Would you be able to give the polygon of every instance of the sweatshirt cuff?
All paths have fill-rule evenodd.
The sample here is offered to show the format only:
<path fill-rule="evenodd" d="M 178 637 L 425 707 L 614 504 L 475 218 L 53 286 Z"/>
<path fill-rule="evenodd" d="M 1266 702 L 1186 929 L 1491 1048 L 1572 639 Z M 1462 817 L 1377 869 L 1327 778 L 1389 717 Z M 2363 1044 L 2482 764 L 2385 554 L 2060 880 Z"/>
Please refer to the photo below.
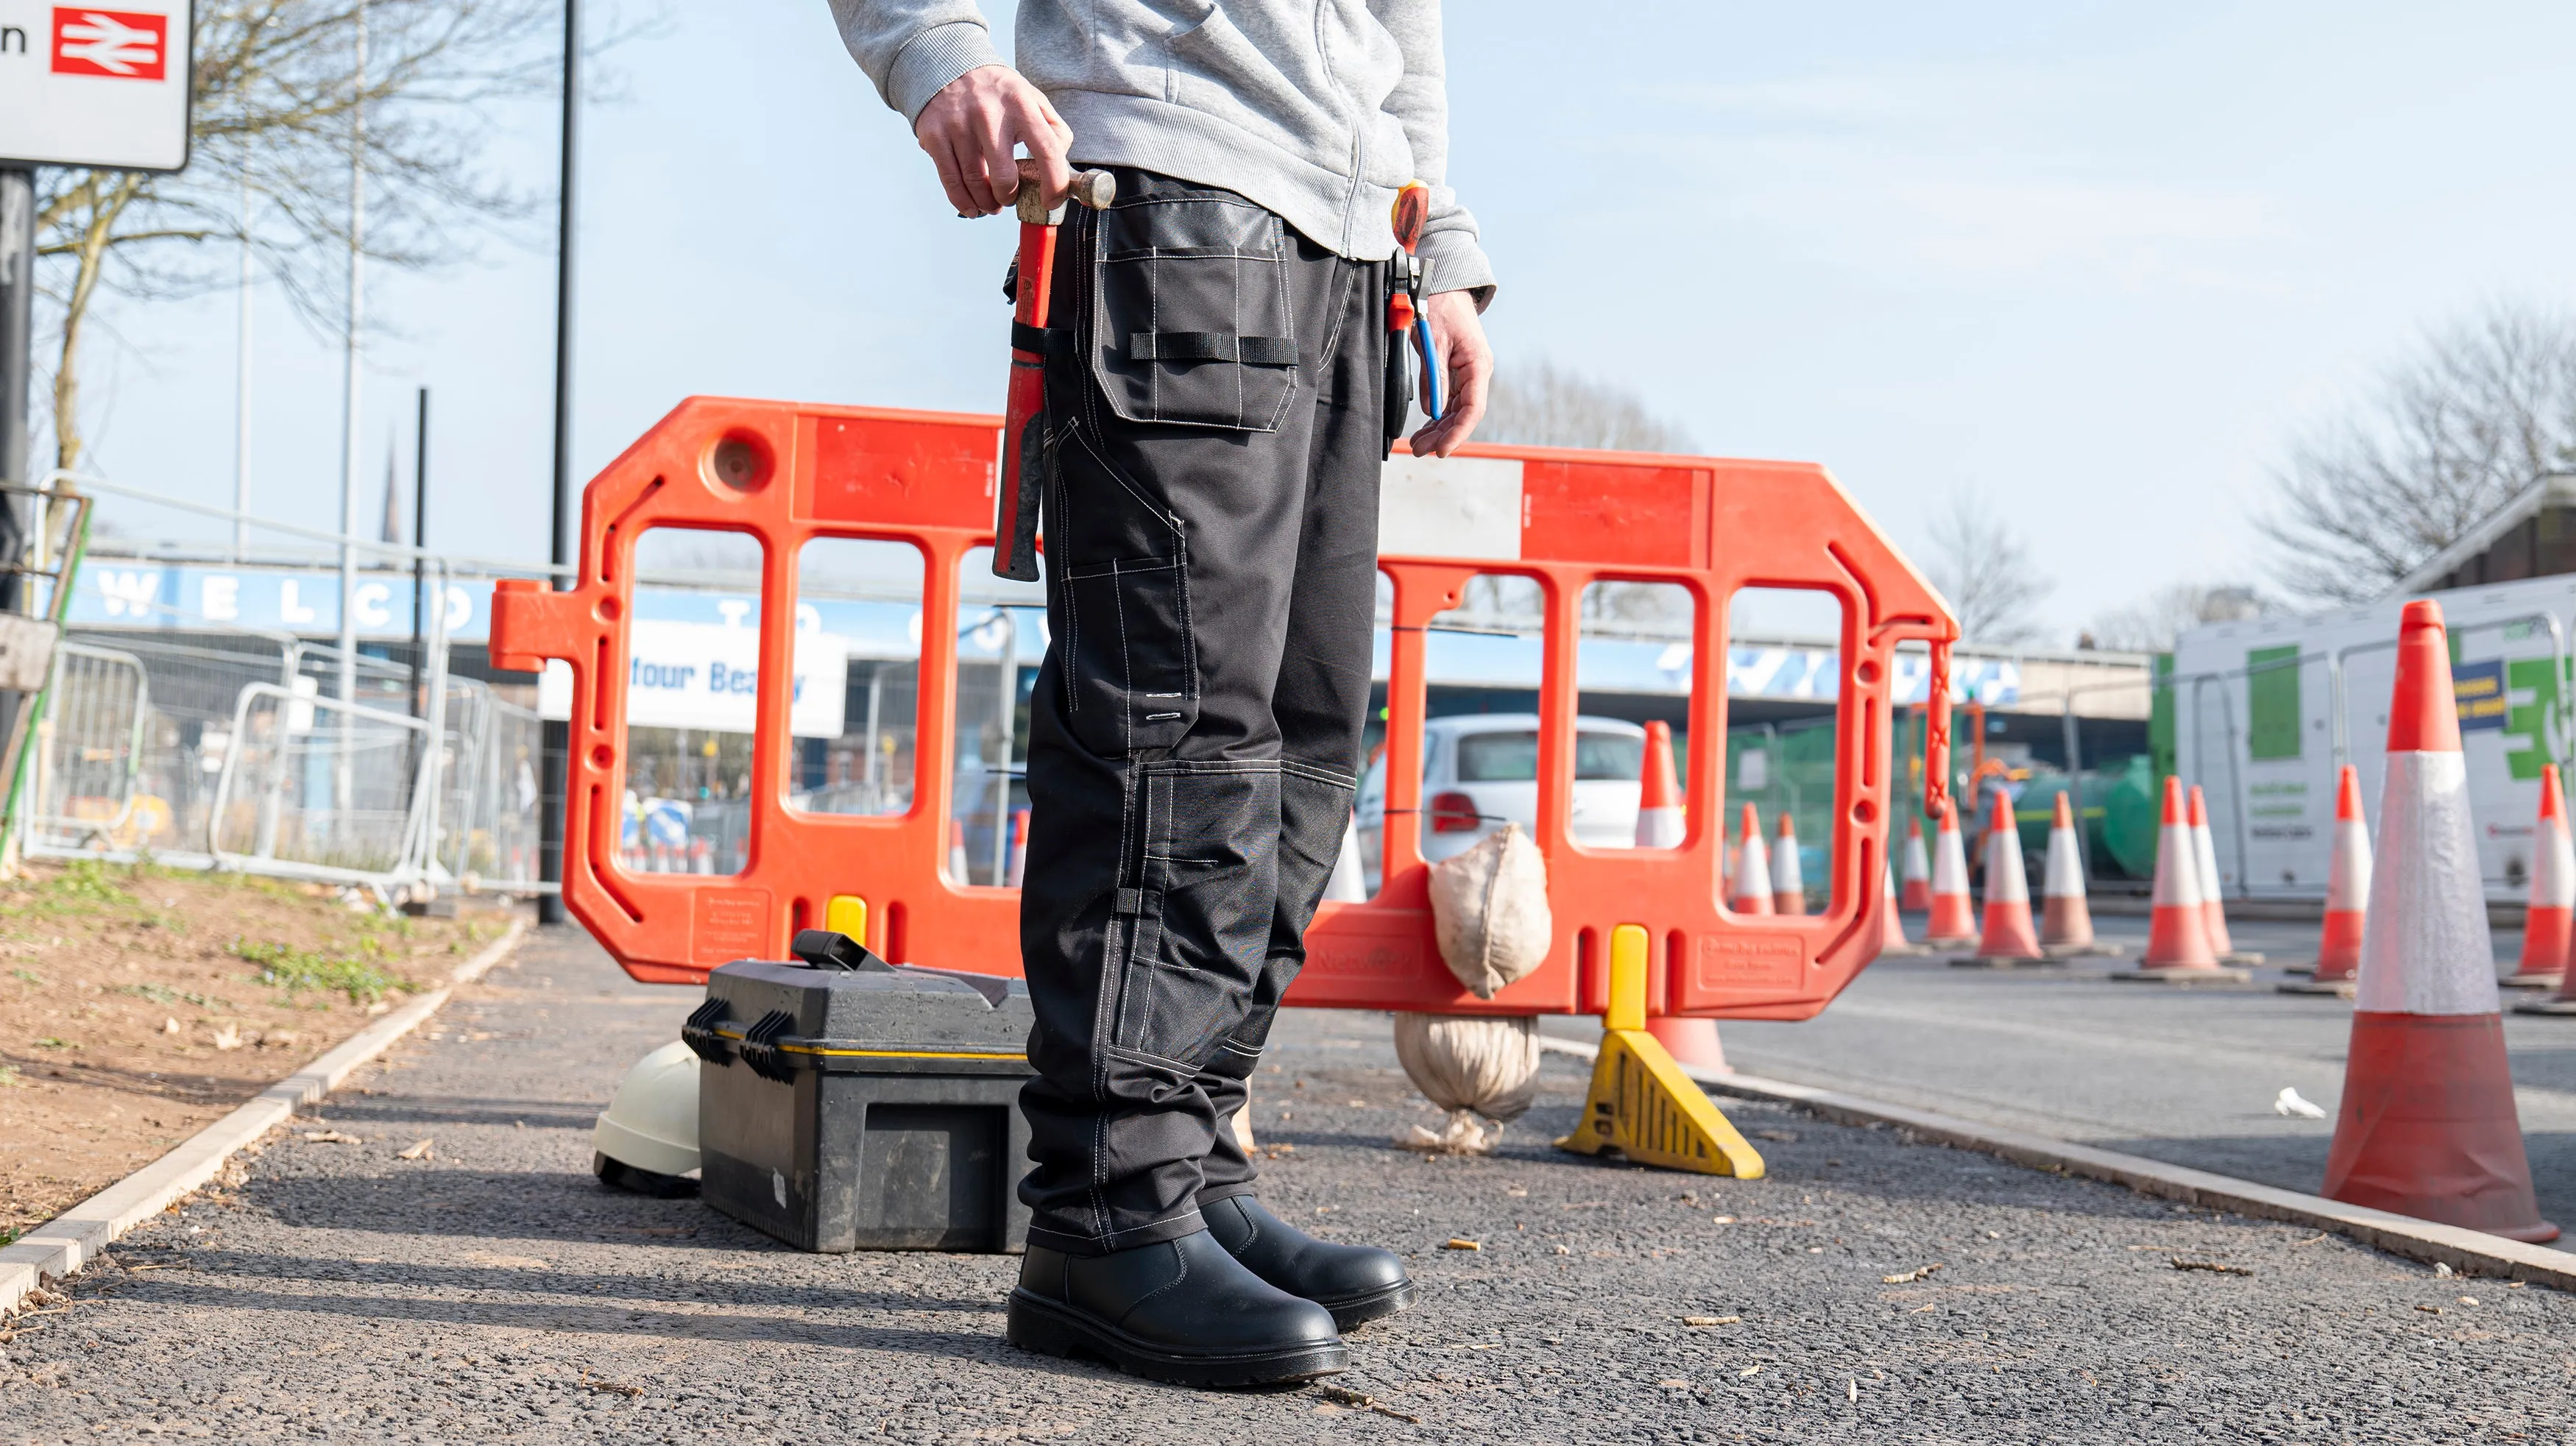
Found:
<path fill-rule="evenodd" d="M 1474 301 L 1480 313 L 1489 305 L 1498 286 L 1489 262 L 1471 233 L 1451 230 L 1430 232 L 1424 236 L 1417 251 L 1427 261 L 1427 294 L 1464 290 L 1475 292 Z"/>
<path fill-rule="evenodd" d="M 896 58 L 888 74 L 886 93 L 888 103 L 902 114 L 909 126 L 942 88 L 972 69 L 1004 63 L 992 44 L 989 31 L 981 22 L 959 21 L 927 28 L 905 45 Z"/>

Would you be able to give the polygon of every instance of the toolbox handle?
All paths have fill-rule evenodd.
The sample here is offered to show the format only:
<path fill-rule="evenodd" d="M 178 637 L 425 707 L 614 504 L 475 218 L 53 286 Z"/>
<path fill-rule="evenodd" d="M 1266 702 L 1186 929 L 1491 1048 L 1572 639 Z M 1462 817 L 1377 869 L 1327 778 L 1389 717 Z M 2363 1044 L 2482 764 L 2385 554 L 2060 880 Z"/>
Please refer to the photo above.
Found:
<path fill-rule="evenodd" d="M 808 967 L 846 972 L 893 972 L 893 966 L 844 933 L 825 929 L 803 929 L 794 936 L 789 952 Z"/>

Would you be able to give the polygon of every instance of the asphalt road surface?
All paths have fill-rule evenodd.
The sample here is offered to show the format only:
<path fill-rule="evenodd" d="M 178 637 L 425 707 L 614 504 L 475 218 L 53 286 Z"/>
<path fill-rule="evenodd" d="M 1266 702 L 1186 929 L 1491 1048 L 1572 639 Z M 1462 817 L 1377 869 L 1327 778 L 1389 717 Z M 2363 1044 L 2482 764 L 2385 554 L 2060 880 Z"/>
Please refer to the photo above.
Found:
<path fill-rule="evenodd" d="M 2211 1214 L 1762 1105 L 1726 1104 L 1771 1160 L 1770 1176 L 1750 1182 L 1681 1175 L 1561 1155 L 1546 1142 L 1572 1123 L 1583 1075 L 1552 1057 L 1542 1102 L 1492 1159 L 1420 1159 L 1387 1145 L 1401 1127 L 1434 1119 L 1395 1068 L 1383 1015 L 1297 1013 L 1283 1023 L 1255 1105 L 1264 1143 L 1295 1148 L 1266 1168 L 1265 1199 L 1320 1233 L 1398 1248 L 1425 1288 L 1416 1310 L 1354 1333 L 1354 1370 L 1317 1387 L 1198 1393 L 1012 1351 L 1000 1338 L 1009 1257 L 887 1253 L 822 1258 L 785 1249 L 699 1205 L 604 1192 L 587 1174 L 589 1122 L 629 1062 L 673 1035 L 692 995 L 628 984 L 581 935 L 551 932 L 458 1001 L 420 1038 L 272 1143 L 230 1184 L 141 1230 L 0 1348 L 0 1441 L 56 1442 L 199 1436 L 230 1441 L 1218 1442 L 1387 1441 L 2129 1442 L 2565 1440 L 2576 1423 L 2576 1298 L 2453 1277 L 2293 1227 Z M 1922 980 L 1952 1006 L 2038 985 L 1944 976 Z M 1845 1025 L 1737 1041 L 1749 1064 L 1870 1018 Z M 1952 1030 L 1954 1063 L 1987 1067 L 1989 1037 Z M 1855 1002 L 1894 1002 L 1908 975 L 1874 973 Z M 360 1143 L 306 1142 L 305 1132 L 339 1131 Z M 2132 1011 L 2191 1006 L 2122 996 Z"/>
<path fill-rule="evenodd" d="M 2343 1076 L 2351 1003 L 2329 996 L 2283 996 L 2273 988 L 2287 976 L 2277 966 L 2314 958 L 2316 925 L 2242 921 L 2230 925 L 2235 944 L 2267 954 L 2249 986 L 2182 988 L 2108 982 L 2110 970 L 2131 967 L 2145 919 L 2097 918 L 2097 933 L 2131 942 L 2131 960 L 2072 960 L 2065 968 L 2025 973 L 1950 968 L 1944 960 L 1888 958 L 1874 964 L 1818 1018 L 1798 1024 L 1726 1023 L 1721 1032 L 1730 1065 L 1760 1076 L 1828 1087 L 2314 1193 L 2320 1186 Z M 2576 1231 L 2576 1017 L 2514 1016 L 2504 1019 L 2520 1117 L 2545 1217 Z M 2280 1116 L 2272 1107 L 2282 1087 L 2292 1087 L 2328 1112 L 2323 1121 Z M 2496 948 L 2507 967 L 2520 948 L 2519 934 L 2498 931 Z M 1550 1021 L 1564 1031 L 1598 1034 L 1591 1021 Z"/>

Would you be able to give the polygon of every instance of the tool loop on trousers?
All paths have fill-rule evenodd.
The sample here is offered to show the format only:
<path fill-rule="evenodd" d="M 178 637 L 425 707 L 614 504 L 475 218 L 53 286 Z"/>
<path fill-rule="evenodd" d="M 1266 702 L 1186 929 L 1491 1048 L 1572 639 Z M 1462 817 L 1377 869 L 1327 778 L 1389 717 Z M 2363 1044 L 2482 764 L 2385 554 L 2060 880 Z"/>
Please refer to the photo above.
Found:
<path fill-rule="evenodd" d="M 1252 365 L 1293 366 L 1297 361 L 1296 345 L 1292 338 L 1207 332 L 1133 332 L 1128 337 L 1127 356 L 1135 361 L 1226 361 Z"/>

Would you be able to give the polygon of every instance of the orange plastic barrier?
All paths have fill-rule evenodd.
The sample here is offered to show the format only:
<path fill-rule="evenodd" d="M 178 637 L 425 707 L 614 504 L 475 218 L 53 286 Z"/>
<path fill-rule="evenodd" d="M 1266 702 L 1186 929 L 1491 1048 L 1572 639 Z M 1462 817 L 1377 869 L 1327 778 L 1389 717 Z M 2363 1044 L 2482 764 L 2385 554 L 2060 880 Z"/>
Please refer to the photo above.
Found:
<path fill-rule="evenodd" d="M 1947 775 L 1948 649 L 1957 631 L 1942 602 L 1817 465 L 1480 445 L 1460 455 L 1517 465 L 1519 518 L 1490 556 L 1383 556 L 1393 588 L 1383 886 L 1372 901 L 1324 904 L 1308 936 L 1309 964 L 1287 998 L 1292 1004 L 1490 1014 L 1601 1012 L 1608 1005 L 1607 946 L 1613 927 L 1641 923 L 1657 940 L 1650 998 L 1661 1013 L 1798 1020 L 1817 1013 L 1875 954 L 1885 890 L 1875 885 L 1890 825 L 1895 645 L 1920 640 L 1933 648 L 1926 775 L 1937 810 Z M 735 957 L 783 957 L 795 929 L 823 925 L 835 896 L 866 900 L 868 944 L 889 958 L 999 974 L 1018 973 L 1017 890 L 953 884 L 943 874 L 952 798 L 959 559 L 991 541 L 999 418 L 700 398 L 683 402 L 585 489 L 578 585 L 559 593 L 527 580 L 497 585 L 490 629 L 494 665 L 529 671 L 561 658 L 573 671 L 564 889 L 566 904 L 638 980 L 687 983 Z M 914 802 L 900 818 L 791 812 L 774 784 L 751 793 L 749 864 L 734 878 L 629 872 L 618 857 L 634 539 L 654 525 L 739 530 L 765 543 L 754 779 L 785 777 L 797 556 L 806 540 L 829 536 L 908 542 L 925 558 Z M 1479 572 L 1536 578 L 1546 600 L 1536 839 L 1547 859 L 1558 944 L 1540 969 L 1484 1002 L 1460 988 L 1437 956 L 1419 847 L 1427 626 Z M 1817 588 L 1842 604 L 1830 910 L 1810 917 L 1739 917 L 1720 903 L 1727 601 L 1742 587 Z M 1604 581 L 1678 584 L 1694 600 L 1694 685 L 1685 770 L 1689 831 L 1674 850 L 1587 850 L 1570 839 L 1579 606 L 1585 586 Z M 1440 480 L 1455 463 L 1409 462 Z"/>

